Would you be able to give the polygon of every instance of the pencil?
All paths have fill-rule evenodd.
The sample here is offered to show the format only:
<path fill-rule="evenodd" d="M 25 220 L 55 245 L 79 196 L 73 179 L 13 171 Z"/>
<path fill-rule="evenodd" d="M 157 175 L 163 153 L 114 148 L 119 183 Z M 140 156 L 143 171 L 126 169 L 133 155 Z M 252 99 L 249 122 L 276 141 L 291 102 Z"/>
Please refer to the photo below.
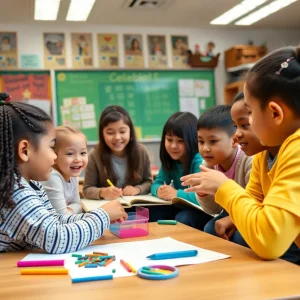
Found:
<path fill-rule="evenodd" d="M 112 187 L 114 187 L 113 183 L 108 179 L 107 178 L 107 183 Z M 121 198 L 125 200 L 125 199 L 121 194 L 120 196 Z"/>

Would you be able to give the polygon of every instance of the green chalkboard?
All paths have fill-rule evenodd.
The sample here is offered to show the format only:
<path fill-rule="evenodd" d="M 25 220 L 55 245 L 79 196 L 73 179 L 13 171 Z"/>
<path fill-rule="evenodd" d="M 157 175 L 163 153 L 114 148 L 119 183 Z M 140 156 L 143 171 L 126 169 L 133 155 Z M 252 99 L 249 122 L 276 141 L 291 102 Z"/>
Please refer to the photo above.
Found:
<path fill-rule="evenodd" d="M 106 106 L 114 104 L 123 106 L 129 113 L 133 120 L 139 138 L 149 140 L 161 137 L 162 127 L 171 114 L 177 111 L 190 109 L 194 113 L 199 115 L 208 108 L 215 105 L 215 94 L 214 75 L 213 71 L 185 70 L 169 70 L 163 71 L 143 70 L 139 71 L 119 70 L 114 71 L 96 70 L 68 70 L 66 71 L 55 71 L 56 90 L 57 118 L 58 124 L 69 124 L 80 128 L 90 141 L 98 141 L 98 121 L 102 111 Z"/>

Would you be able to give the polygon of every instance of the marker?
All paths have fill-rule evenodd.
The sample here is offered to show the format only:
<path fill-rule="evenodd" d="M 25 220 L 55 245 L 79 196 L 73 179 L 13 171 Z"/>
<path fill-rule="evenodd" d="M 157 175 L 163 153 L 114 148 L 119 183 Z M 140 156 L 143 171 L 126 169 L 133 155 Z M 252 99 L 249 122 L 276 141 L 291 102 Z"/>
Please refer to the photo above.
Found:
<path fill-rule="evenodd" d="M 17 264 L 18 267 L 31 267 L 48 266 L 64 266 L 64 260 L 38 260 L 34 261 L 18 261 Z"/>
<path fill-rule="evenodd" d="M 107 183 L 112 187 L 114 187 L 113 183 L 108 179 L 107 178 Z M 121 194 L 120 196 L 121 198 L 125 200 L 125 199 Z"/>
<path fill-rule="evenodd" d="M 23 275 L 63 275 L 68 274 L 68 269 L 60 269 L 40 268 L 30 268 L 28 269 L 20 269 L 20 274 Z"/>
<path fill-rule="evenodd" d="M 126 263 L 131 270 L 132 273 L 137 273 L 137 271 L 131 264 L 127 263 Z"/>
<path fill-rule="evenodd" d="M 72 257 L 81 258 L 83 256 L 80 254 L 72 254 Z"/>
<path fill-rule="evenodd" d="M 121 258 L 120 262 L 123 267 L 129 272 L 131 272 L 132 271 L 128 264 L 123 260 Z"/>
<path fill-rule="evenodd" d="M 152 260 L 170 259 L 177 258 L 190 257 L 197 256 L 198 252 L 197 250 L 187 250 L 183 251 L 169 252 L 161 253 L 157 253 L 146 257 Z"/>
<path fill-rule="evenodd" d="M 109 280 L 113 279 L 113 275 L 104 275 L 102 276 L 87 277 L 79 278 L 72 278 L 72 283 L 76 283 L 92 281 L 105 280 Z"/>
<path fill-rule="evenodd" d="M 157 223 L 161 225 L 176 225 L 177 223 L 177 221 L 175 220 L 158 220 Z"/>

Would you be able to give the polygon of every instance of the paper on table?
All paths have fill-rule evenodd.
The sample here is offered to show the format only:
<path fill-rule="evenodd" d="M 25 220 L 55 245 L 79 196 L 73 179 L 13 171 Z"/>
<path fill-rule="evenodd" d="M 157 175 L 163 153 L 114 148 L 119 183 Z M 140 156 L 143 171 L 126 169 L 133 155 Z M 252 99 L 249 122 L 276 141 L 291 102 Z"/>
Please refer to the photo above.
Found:
<path fill-rule="evenodd" d="M 158 261 L 154 261 L 146 258 L 146 256 L 156 253 L 187 250 L 198 250 L 198 255 L 194 257 L 181 258 L 173 259 L 159 260 L 159 264 L 163 265 L 178 266 L 182 265 L 197 264 L 228 258 L 231 256 L 220 253 L 204 249 L 166 237 L 166 238 L 157 239 L 144 241 L 128 242 L 104 245 L 89 246 L 79 251 L 72 253 L 83 254 L 87 254 L 95 251 L 108 253 L 116 256 L 116 261 L 115 261 L 106 267 L 100 267 L 93 269 L 86 268 L 75 265 L 76 258 L 71 257 L 71 253 L 65 254 L 30 254 L 21 260 L 39 260 L 66 259 L 65 267 L 69 269 L 69 273 L 72 278 L 111 274 L 112 274 L 112 269 L 116 269 L 116 273 L 114 273 L 114 277 L 125 277 L 135 275 L 132 273 L 128 273 L 120 264 L 120 259 L 122 259 L 130 264 L 137 269 L 143 266 L 148 266 L 153 264 L 157 264 Z"/>

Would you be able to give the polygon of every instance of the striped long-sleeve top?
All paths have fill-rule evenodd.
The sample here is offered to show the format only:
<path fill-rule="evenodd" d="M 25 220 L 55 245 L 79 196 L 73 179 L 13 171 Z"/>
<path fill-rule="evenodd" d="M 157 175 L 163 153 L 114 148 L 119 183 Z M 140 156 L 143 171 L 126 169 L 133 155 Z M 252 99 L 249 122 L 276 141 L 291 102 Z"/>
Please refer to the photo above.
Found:
<path fill-rule="evenodd" d="M 0 219 L 0 252 L 4 252 L 36 248 L 42 249 L 49 253 L 64 253 L 76 251 L 88 245 L 95 240 L 102 236 L 104 232 L 108 227 L 110 223 L 109 217 L 105 211 L 100 208 L 88 213 L 73 215 L 63 215 L 56 213 L 42 187 L 38 182 L 32 181 L 28 182 L 22 178 L 21 182 L 22 188 L 16 182 L 12 199 L 15 204 L 15 208 L 2 208 Z"/>

